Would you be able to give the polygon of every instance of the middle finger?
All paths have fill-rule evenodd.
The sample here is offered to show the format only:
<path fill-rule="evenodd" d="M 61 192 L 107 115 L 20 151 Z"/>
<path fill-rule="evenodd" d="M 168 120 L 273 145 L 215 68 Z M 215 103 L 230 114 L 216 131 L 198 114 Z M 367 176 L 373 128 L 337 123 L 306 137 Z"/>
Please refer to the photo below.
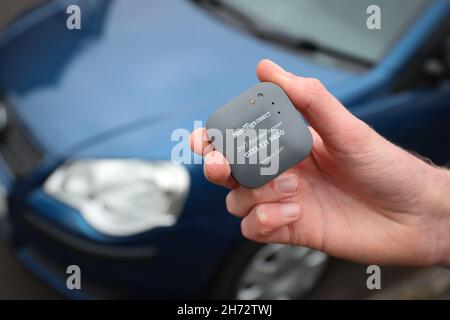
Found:
<path fill-rule="evenodd" d="M 299 188 L 299 180 L 298 176 L 292 173 L 284 173 L 269 183 L 259 188 L 253 189 L 249 189 L 241 186 L 229 192 L 226 199 L 227 208 L 230 213 L 241 218 L 248 214 L 249 211 L 256 205 L 262 203 L 274 202 L 290 198 L 298 194 Z"/>

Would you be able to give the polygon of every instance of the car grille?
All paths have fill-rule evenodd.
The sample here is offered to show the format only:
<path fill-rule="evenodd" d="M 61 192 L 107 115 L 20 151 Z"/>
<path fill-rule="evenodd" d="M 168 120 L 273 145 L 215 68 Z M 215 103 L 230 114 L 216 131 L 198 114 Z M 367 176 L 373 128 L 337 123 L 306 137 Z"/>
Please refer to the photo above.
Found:
<path fill-rule="evenodd" d="M 9 167 L 9 168 L 15 177 L 22 177 L 29 173 L 40 163 L 42 156 L 37 147 L 32 143 L 24 130 L 17 121 L 11 112 L 7 112 L 7 125 L 4 131 L 1 135 L 0 152 Z"/>

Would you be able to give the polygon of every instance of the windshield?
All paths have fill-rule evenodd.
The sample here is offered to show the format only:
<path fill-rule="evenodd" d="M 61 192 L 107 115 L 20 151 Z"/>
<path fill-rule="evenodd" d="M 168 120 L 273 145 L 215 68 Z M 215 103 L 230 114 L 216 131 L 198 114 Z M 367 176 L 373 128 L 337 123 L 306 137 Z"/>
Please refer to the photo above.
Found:
<path fill-rule="evenodd" d="M 258 29 L 259 33 L 263 30 L 285 37 L 302 41 L 319 50 L 322 49 L 362 61 L 371 64 L 377 63 L 414 20 L 417 15 L 431 0 L 281 0 L 277 1 L 267 0 L 250 1 L 246 0 L 223 0 L 221 2 L 232 8 L 234 12 L 252 22 Z M 379 6 L 381 10 L 381 30 L 369 30 L 366 24 L 369 14 L 365 12 L 369 6 L 374 4 Z"/>

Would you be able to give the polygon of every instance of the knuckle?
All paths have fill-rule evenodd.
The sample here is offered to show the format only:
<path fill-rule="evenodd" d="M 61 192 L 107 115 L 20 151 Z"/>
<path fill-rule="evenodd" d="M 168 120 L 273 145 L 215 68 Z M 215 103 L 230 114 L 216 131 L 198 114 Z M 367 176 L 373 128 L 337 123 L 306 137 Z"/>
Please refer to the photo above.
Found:
<path fill-rule="evenodd" d="M 291 72 L 288 71 L 285 73 L 288 78 L 292 79 L 296 79 L 297 77 L 296 75 Z"/>
<path fill-rule="evenodd" d="M 308 85 L 310 90 L 316 94 L 323 94 L 326 90 L 324 86 L 321 81 L 315 78 L 309 78 L 307 79 Z"/>
<path fill-rule="evenodd" d="M 258 206 L 255 211 L 256 216 L 256 220 L 258 224 L 259 227 L 266 227 L 268 224 L 268 220 L 267 215 L 264 209 L 264 206 L 262 205 L 260 206 Z"/>
<path fill-rule="evenodd" d="M 267 210 L 265 210 L 265 205 L 261 205 L 256 208 L 255 213 L 256 217 L 255 222 L 256 220 L 258 234 L 264 236 L 268 235 L 271 231 L 271 227 L 269 219 L 268 220 Z"/>

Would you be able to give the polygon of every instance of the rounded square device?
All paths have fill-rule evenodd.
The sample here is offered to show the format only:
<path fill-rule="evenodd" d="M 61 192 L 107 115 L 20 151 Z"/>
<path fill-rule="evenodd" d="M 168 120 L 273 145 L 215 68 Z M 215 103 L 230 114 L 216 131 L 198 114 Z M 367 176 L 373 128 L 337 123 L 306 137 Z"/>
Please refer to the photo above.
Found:
<path fill-rule="evenodd" d="M 216 149 L 224 154 L 230 164 L 232 174 L 238 183 L 248 188 L 254 188 L 262 186 L 302 160 L 306 158 L 311 151 L 312 145 L 312 137 L 304 119 L 294 106 L 282 88 L 272 82 L 262 82 L 257 84 L 215 111 L 209 118 L 206 125 L 207 135 Z"/>

